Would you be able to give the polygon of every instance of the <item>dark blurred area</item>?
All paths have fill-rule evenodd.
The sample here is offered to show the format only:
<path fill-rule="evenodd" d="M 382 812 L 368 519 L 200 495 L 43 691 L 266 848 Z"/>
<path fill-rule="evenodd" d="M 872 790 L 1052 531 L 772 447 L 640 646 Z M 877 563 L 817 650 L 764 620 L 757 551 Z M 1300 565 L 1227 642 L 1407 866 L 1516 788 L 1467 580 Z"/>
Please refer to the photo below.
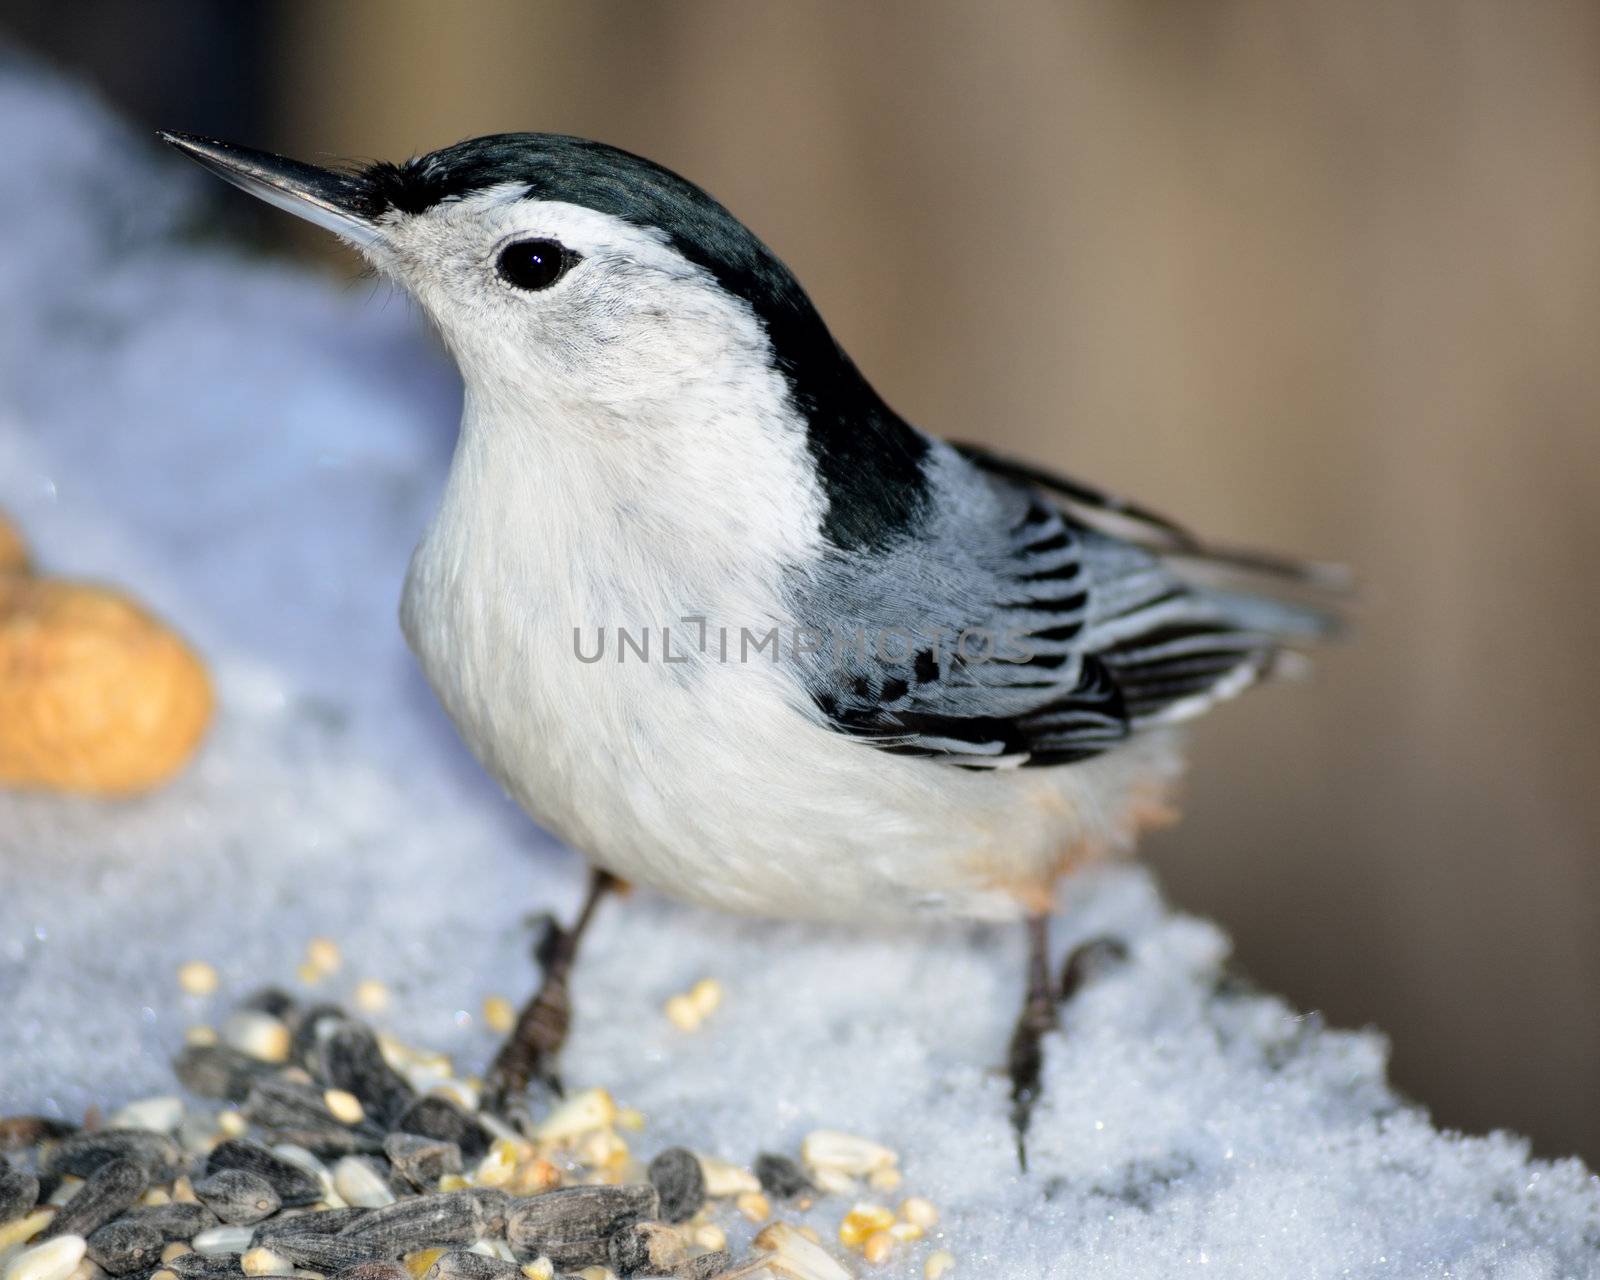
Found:
<path fill-rule="evenodd" d="M 1086 4 L 738 3 L 200 3 L 0 4 L 0 24 L 19 42 L 87 78 L 143 125 L 207 133 L 303 157 L 400 157 L 480 133 L 525 128 L 591 135 L 664 161 L 714 191 L 797 270 L 846 347 L 901 413 L 938 434 L 986 441 L 1139 497 L 1218 538 L 1351 562 L 1366 582 L 1357 628 L 1306 683 L 1260 691 L 1196 729 L 1186 821 L 1147 849 L 1177 903 L 1223 922 L 1252 977 L 1339 1025 L 1377 1024 L 1394 1040 L 1394 1078 L 1448 1126 L 1525 1131 L 1543 1154 L 1600 1157 L 1600 1023 L 1589 1005 L 1600 985 L 1600 592 L 1600 6 L 1564 3 L 1109 0 Z M 218 187 L 218 216 L 354 271 L 323 239 Z"/>

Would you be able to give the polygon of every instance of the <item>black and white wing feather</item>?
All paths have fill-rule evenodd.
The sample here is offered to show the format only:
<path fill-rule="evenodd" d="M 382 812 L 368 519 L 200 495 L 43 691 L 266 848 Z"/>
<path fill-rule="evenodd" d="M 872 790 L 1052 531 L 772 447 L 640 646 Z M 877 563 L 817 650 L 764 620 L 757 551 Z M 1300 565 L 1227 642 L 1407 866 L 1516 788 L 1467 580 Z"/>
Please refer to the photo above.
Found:
<path fill-rule="evenodd" d="M 978 768 L 1061 765 L 1103 753 L 1145 727 L 1182 720 L 1239 690 L 1270 669 L 1286 646 L 1326 633 L 1333 619 L 1321 609 L 1188 581 L 1177 560 L 1304 579 L 1312 572 L 1286 562 L 1227 553 L 1214 557 L 1173 523 L 1082 486 L 953 447 L 936 444 L 927 460 L 930 499 L 917 526 L 893 546 L 870 553 L 838 553 L 794 582 L 791 594 L 800 623 L 829 633 L 825 644 L 802 662 L 802 679 L 815 707 L 831 726 L 883 749 Z M 1074 507 L 1087 506 L 1133 524 L 1147 535 L 1135 541 L 1093 527 Z"/>

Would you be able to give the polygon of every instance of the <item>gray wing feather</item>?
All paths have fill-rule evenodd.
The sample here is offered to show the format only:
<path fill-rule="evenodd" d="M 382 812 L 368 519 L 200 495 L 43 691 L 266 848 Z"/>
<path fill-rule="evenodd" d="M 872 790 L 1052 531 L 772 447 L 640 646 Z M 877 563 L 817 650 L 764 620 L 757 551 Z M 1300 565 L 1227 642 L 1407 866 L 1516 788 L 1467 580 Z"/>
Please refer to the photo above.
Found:
<path fill-rule="evenodd" d="M 1146 726 L 1184 719 L 1241 688 L 1270 667 L 1285 643 L 1325 632 L 1328 614 L 1260 595 L 1221 592 L 1186 580 L 1162 553 L 1090 527 L 1041 490 L 1034 473 L 986 470 L 950 446 L 936 444 L 927 461 L 932 498 L 919 529 L 886 551 L 831 555 L 790 580 L 791 601 L 798 622 L 826 635 L 823 645 L 801 660 L 801 679 L 818 713 L 833 727 L 886 750 L 982 768 L 1067 764 L 1105 751 Z M 1182 554 L 1204 559 L 1196 543 L 1186 538 Z"/>

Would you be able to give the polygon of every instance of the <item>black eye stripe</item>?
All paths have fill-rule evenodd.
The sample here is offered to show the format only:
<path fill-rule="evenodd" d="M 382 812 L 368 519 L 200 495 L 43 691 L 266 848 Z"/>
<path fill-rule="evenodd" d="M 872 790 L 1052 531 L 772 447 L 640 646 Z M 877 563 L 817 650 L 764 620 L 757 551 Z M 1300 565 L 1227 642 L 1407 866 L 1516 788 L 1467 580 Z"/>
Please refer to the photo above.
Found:
<path fill-rule="evenodd" d="M 536 291 L 548 288 L 555 283 L 580 260 L 580 256 L 553 240 L 531 239 L 512 243 L 502 250 L 497 261 L 497 268 L 501 277 L 514 287 L 526 291 Z"/>

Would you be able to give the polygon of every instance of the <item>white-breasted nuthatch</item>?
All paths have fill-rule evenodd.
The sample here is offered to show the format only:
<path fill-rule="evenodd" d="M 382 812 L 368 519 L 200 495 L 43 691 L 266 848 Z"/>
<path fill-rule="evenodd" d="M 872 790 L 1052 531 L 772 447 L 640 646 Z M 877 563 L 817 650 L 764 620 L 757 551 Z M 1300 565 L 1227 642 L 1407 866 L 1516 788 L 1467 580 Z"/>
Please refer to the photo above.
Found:
<path fill-rule="evenodd" d="M 595 142 L 534 133 L 480 137 L 404 163 L 335 172 L 191 135 L 162 137 L 233 184 L 333 231 L 417 297 L 458 363 L 465 385 L 464 416 L 444 499 L 411 562 L 402 605 L 403 630 L 440 699 L 481 763 L 537 819 L 609 874 L 735 912 L 860 921 L 931 915 L 1030 919 L 1030 993 L 1011 1053 L 1019 1136 L 1038 1082 L 1038 1039 L 1053 1021 L 1043 926 L 1064 872 L 1128 846 L 1140 828 L 1162 816 L 1177 763 L 1171 727 L 1270 672 L 1288 647 L 1326 632 L 1328 613 L 1228 582 L 1251 577 L 1316 585 L 1328 576 L 1314 566 L 1210 549 L 1163 517 L 1079 483 L 922 433 L 892 412 L 840 348 L 792 274 L 757 237 L 700 188 L 649 161 Z M 545 984 L 496 1067 L 502 1087 L 520 1087 L 561 1041 L 575 929 L 548 950 Z"/>

